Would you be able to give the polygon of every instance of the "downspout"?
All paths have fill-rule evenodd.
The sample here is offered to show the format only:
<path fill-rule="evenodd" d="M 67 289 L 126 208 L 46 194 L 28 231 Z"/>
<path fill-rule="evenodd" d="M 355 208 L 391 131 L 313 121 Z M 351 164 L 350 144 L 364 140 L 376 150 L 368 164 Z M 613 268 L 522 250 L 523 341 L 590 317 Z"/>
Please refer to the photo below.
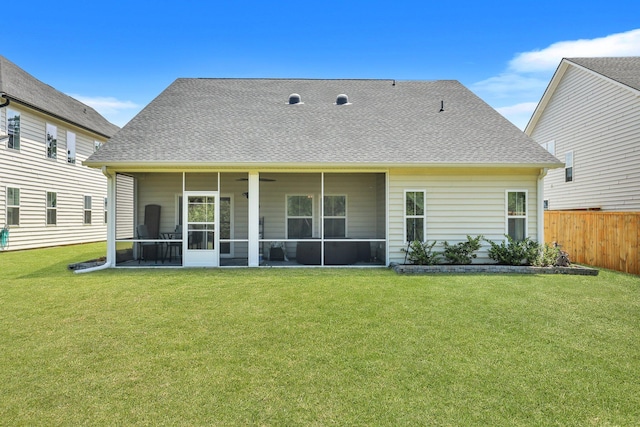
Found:
<path fill-rule="evenodd" d="M 75 270 L 75 273 L 88 273 L 106 269 L 116 265 L 115 264 L 113 259 L 115 255 L 115 213 L 116 209 L 115 202 L 115 179 L 114 175 L 110 174 L 105 166 L 101 167 L 102 172 L 107 178 L 107 190 L 108 210 L 107 214 L 108 218 L 107 225 L 107 260 L 104 264 L 94 267 L 83 269 Z"/>
<path fill-rule="evenodd" d="M 542 245 L 544 242 L 544 179 L 548 172 L 548 168 L 541 168 L 538 176 L 537 183 L 537 242 Z"/>

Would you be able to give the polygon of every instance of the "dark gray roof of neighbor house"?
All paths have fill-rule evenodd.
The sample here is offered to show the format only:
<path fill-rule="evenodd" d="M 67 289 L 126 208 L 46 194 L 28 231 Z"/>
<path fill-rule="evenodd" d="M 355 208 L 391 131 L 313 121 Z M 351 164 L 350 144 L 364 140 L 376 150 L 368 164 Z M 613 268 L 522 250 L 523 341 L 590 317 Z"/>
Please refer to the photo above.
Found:
<path fill-rule="evenodd" d="M 640 57 L 595 57 L 593 58 L 567 58 L 568 61 L 584 67 L 634 89 L 640 90 Z"/>
<path fill-rule="evenodd" d="M 175 81 L 84 163 L 91 166 L 110 165 L 162 166 L 201 165 L 294 165 L 299 166 L 326 165 L 356 167 L 395 165 L 483 165 L 559 167 L 563 164 L 457 81 L 329 80 L 294 79 L 215 79 L 181 78 Z M 301 103 L 289 104 L 290 94 L 299 94 Z M 338 95 L 347 95 L 348 103 L 338 106 Z"/>
<path fill-rule="evenodd" d="M 118 131 L 119 127 L 109 122 L 94 109 L 71 97 L 40 81 L 4 57 L 0 55 L 0 95 L 14 102 L 23 104 L 38 110 L 106 137 L 110 137 Z"/>

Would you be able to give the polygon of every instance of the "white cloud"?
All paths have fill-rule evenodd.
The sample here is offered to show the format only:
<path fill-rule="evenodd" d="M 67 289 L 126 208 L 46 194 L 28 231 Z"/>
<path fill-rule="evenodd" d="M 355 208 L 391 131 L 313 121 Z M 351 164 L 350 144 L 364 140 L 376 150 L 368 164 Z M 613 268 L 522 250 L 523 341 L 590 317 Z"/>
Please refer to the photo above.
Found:
<path fill-rule="evenodd" d="M 543 49 L 518 53 L 509 62 L 504 72 L 471 85 L 472 89 L 508 119 L 517 126 L 524 129 L 539 100 L 540 100 L 554 73 L 563 58 L 579 57 L 628 56 L 640 56 L 640 28 L 599 38 L 556 42 Z"/>
<path fill-rule="evenodd" d="M 636 56 L 640 56 L 640 28 L 630 31 L 593 39 L 583 39 L 571 41 L 561 41 L 553 44 L 541 50 L 519 53 L 509 63 L 509 70 L 519 73 L 546 72 L 555 70 L 563 57 L 597 57 Z"/>
<path fill-rule="evenodd" d="M 125 124 L 139 111 L 140 107 L 139 105 L 131 101 L 125 101 L 119 100 L 114 97 L 93 97 L 74 94 L 68 94 L 72 97 L 96 110 L 111 122 L 119 126 L 123 126 Z"/>

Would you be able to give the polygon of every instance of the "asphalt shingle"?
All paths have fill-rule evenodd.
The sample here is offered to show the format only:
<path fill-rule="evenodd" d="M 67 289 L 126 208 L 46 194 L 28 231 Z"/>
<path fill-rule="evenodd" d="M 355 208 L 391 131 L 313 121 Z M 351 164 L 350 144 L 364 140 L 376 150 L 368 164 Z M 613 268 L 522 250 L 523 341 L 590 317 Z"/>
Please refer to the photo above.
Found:
<path fill-rule="evenodd" d="M 0 55 L 0 93 L 4 93 L 10 99 L 45 112 L 51 115 L 99 134 L 106 137 L 110 137 L 118 131 L 119 127 L 109 122 L 94 109 L 40 81 L 7 59 Z"/>
<path fill-rule="evenodd" d="M 109 142 L 84 163 L 95 166 L 114 164 L 219 165 L 315 165 L 354 166 L 363 165 L 506 165 L 559 166 L 559 161 L 457 81 L 329 80 L 285 79 L 210 79 L 182 78 L 176 80 L 114 136 Z M 348 94 L 350 105 L 335 105 L 338 94 Z M 289 105 L 288 100 L 292 92 L 301 95 L 302 104 Z"/>
<path fill-rule="evenodd" d="M 596 57 L 592 58 L 566 58 L 569 61 L 593 71 L 634 89 L 640 90 L 640 57 Z"/>

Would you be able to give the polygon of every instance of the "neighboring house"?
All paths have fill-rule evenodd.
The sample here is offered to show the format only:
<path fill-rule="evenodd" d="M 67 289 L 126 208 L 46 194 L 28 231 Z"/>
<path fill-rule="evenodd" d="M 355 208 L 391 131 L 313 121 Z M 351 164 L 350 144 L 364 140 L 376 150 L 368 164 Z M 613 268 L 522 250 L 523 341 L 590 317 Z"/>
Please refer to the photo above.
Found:
<path fill-rule="evenodd" d="M 545 179 L 545 202 L 550 210 L 640 211 L 640 57 L 612 57 L 606 58 L 571 58 L 562 60 L 539 104 L 524 132 L 566 163 L 564 169 L 550 171 Z"/>
<path fill-rule="evenodd" d="M 119 177 L 132 177 L 136 191 L 127 205 L 133 207 L 138 231 L 119 229 L 119 222 L 109 222 L 106 266 L 145 265 L 150 262 L 160 265 L 205 266 L 314 265 L 383 265 L 404 261 L 407 241 L 420 240 L 457 242 L 478 235 L 501 242 L 507 233 L 516 238 L 542 239 L 542 180 L 548 168 L 562 167 L 560 162 L 457 81 L 253 79 L 178 79 L 138 114 L 100 150 L 84 162 L 91 167 L 104 168 L 109 178 L 109 199 L 120 198 Z M 477 262 L 489 262 L 486 245 L 481 249 Z M 109 215 L 119 217 L 119 207 L 110 204 Z"/>
<path fill-rule="evenodd" d="M 9 227 L 8 245 L 4 249 L 14 250 L 106 240 L 106 207 L 107 180 L 101 171 L 82 166 L 82 162 L 119 129 L 110 123 L 93 109 L 38 80 L 0 55 L 0 227 Z"/>

